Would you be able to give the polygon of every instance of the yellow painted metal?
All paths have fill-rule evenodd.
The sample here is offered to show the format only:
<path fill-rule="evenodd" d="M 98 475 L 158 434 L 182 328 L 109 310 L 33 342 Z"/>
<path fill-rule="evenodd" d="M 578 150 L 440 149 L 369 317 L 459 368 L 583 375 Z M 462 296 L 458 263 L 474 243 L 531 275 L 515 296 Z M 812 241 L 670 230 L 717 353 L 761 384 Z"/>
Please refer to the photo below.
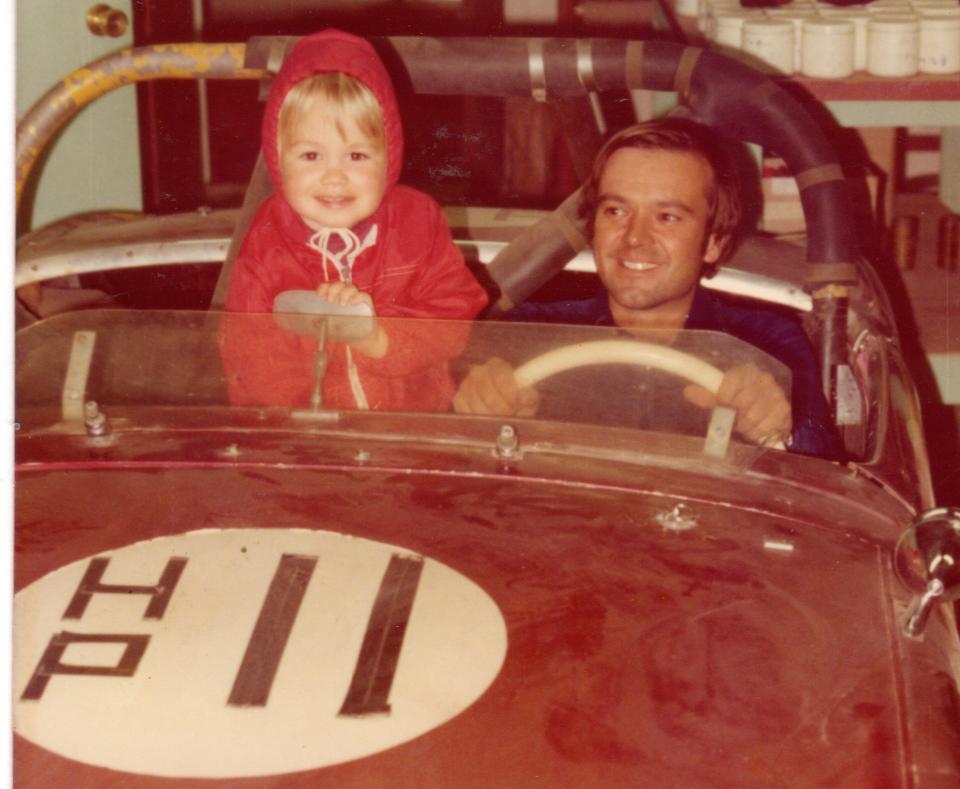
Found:
<path fill-rule="evenodd" d="M 77 112 L 100 96 L 125 85 L 157 79 L 259 79 L 267 75 L 265 70 L 244 68 L 245 43 L 177 43 L 125 49 L 76 70 L 45 94 L 18 123 L 16 147 L 16 201 L 18 209 L 23 188 L 45 147 Z"/>

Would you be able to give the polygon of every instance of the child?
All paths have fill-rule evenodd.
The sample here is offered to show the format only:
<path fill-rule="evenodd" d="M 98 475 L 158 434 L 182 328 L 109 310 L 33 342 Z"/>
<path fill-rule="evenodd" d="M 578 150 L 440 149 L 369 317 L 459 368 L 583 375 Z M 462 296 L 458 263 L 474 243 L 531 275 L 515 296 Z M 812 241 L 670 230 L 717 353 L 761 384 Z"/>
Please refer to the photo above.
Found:
<path fill-rule="evenodd" d="M 274 297 L 286 290 L 314 290 L 339 304 L 367 303 L 378 316 L 471 319 L 487 304 L 486 294 L 467 269 L 438 205 L 427 195 L 397 184 L 402 164 L 402 130 L 396 100 L 388 74 L 369 42 L 336 30 L 325 30 L 298 41 L 276 76 L 265 109 L 262 127 L 262 152 L 276 190 L 257 211 L 234 266 L 225 308 L 235 312 L 272 312 Z M 458 351 L 434 329 L 413 341 L 420 351 L 391 353 L 391 345 L 401 341 L 378 324 L 373 337 L 342 349 L 344 358 L 331 357 L 328 378 L 343 377 L 335 368 L 345 365 L 354 402 L 341 405 L 372 408 L 371 395 L 384 407 L 408 406 L 397 386 L 373 378 L 409 374 L 419 365 L 443 362 Z M 371 392 L 382 385 L 393 388 L 393 394 Z M 243 382 L 234 375 L 233 394 Z M 277 395 L 275 380 L 269 383 L 274 399 Z M 290 392 L 282 400 L 300 399 Z"/>

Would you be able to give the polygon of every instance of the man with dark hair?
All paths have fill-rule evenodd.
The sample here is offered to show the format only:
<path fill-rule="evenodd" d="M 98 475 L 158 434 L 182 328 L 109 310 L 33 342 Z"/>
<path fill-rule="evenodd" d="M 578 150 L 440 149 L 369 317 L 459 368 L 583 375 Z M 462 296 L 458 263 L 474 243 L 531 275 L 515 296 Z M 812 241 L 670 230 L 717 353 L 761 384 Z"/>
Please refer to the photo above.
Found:
<path fill-rule="evenodd" d="M 590 299 L 544 304 L 526 303 L 504 315 L 507 320 L 616 326 L 635 334 L 650 329 L 699 329 L 726 332 L 764 351 L 788 366 L 794 379 L 790 401 L 771 375 L 750 363 L 727 369 L 716 396 L 693 384 L 684 389 L 684 398 L 705 409 L 719 404 L 736 410 L 735 430 L 745 439 L 759 445 L 782 441 L 794 451 L 831 458 L 840 457 L 840 445 L 824 399 L 815 354 L 798 321 L 778 310 L 743 304 L 702 287 L 699 279 L 733 254 L 741 217 L 739 179 L 722 143 L 708 127 L 680 119 L 662 119 L 632 126 L 613 136 L 599 153 L 581 195 L 580 212 L 586 223 L 602 288 Z M 495 357 L 472 369 L 460 386 L 454 401 L 455 410 L 463 413 L 532 416 L 540 405 L 537 391 L 518 387 L 510 364 Z"/>
<path fill-rule="evenodd" d="M 603 147 L 594 160 L 591 172 L 582 188 L 578 212 L 585 221 L 587 237 L 593 239 L 596 223 L 596 214 L 601 194 L 601 181 L 609 161 L 619 150 L 629 148 L 648 151 L 686 152 L 705 159 L 713 175 L 707 196 L 708 210 L 704 242 L 712 235 L 725 240 L 718 259 L 706 265 L 704 273 L 709 274 L 715 267 L 729 259 L 735 250 L 742 217 L 741 187 L 736 169 L 730 154 L 729 144 L 719 138 L 709 127 L 679 118 L 665 118 L 628 127 L 614 135 Z"/>

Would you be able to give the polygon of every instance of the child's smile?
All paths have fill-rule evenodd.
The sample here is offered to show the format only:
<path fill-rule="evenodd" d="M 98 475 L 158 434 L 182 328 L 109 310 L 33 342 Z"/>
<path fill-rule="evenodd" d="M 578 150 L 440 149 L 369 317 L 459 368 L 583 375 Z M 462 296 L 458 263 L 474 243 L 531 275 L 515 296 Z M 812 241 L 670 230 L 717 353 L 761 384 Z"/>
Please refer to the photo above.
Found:
<path fill-rule="evenodd" d="M 372 215 L 380 205 L 386 186 L 386 152 L 382 145 L 368 137 L 350 118 L 341 119 L 342 135 L 330 118 L 326 107 L 320 102 L 307 110 L 288 132 L 280 136 L 280 166 L 284 197 L 309 227 L 316 230 L 325 227 L 351 227 Z"/>

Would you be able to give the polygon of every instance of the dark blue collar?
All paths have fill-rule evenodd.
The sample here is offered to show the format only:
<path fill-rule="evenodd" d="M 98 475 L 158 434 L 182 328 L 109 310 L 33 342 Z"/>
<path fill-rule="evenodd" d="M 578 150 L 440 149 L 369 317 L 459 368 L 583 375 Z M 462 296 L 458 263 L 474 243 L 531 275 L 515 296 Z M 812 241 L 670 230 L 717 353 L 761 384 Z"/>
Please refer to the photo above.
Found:
<path fill-rule="evenodd" d="M 684 326 L 687 329 L 714 330 L 722 330 L 716 303 L 710 291 L 699 284 L 697 284 L 689 314 Z M 611 326 L 616 325 L 610 309 L 608 291 L 601 286 L 589 302 L 587 311 L 591 316 L 595 325 Z"/>
<path fill-rule="evenodd" d="M 500 319 L 524 322 L 559 323 L 582 325 L 616 326 L 610 309 L 608 291 L 600 285 L 593 296 L 585 299 L 546 303 L 526 302 L 513 308 L 503 315 Z M 723 330 L 720 308 L 711 292 L 698 285 L 695 291 L 690 313 L 684 328 L 694 329 Z"/>

